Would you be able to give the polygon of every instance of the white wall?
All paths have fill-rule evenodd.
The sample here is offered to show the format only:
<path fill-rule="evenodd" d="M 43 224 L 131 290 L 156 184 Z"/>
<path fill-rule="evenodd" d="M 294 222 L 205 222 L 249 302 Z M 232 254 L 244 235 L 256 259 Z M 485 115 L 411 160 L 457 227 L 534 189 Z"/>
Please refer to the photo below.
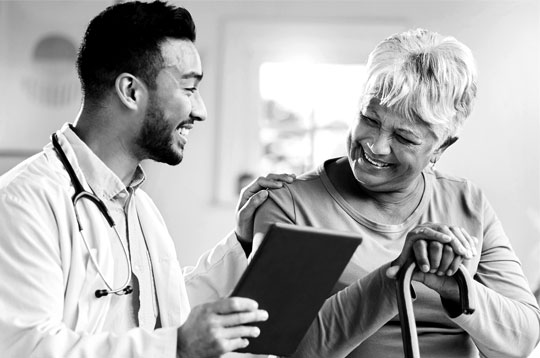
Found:
<path fill-rule="evenodd" d="M 480 73 L 480 87 L 476 109 L 465 127 L 460 141 L 447 152 L 439 164 L 439 168 L 470 178 L 483 187 L 502 220 L 529 277 L 537 281 L 540 274 L 538 267 L 540 239 L 540 150 L 539 146 L 540 124 L 540 5 L 535 1 L 352 1 L 177 1 L 191 11 L 198 26 L 198 44 L 203 60 L 205 75 L 201 90 L 209 112 L 208 120 L 195 126 L 191 134 L 184 161 L 180 166 L 174 168 L 146 162 L 149 179 L 145 187 L 159 206 L 177 244 L 178 254 L 183 264 L 194 264 L 200 253 L 209 248 L 233 226 L 234 202 L 215 202 L 215 188 L 223 178 L 217 177 L 217 163 L 220 134 L 227 119 L 221 116 L 223 105 L 221 100 L 224 29 L 235 22 L 249 20 L 275 23 L 295 21 L 330 23 L 340 22 L 382 24 L 402 24 L 408 28 L 423 27 L 456 37 L 471 47 L 477 59 Z M 68 13 L 75 23 L 66 29 L 78 39 L 85 23 L 106 1 L 74 2 L 45 1 L 40 2 L 48 11 L 41 12 L 42 16 L 58 16 L 57 23 L 66 22 Z M 20 33 L 20 24 L 14 21 L 3 22 L 14 8 L 0 1 L 0 60 L 6 56 L 6 37 L 10 44 L 28 40 L 28 36 Z M 22 97 L 10 98 L 11 92 L 0 80 L 0 104 L 23 108 L 29 104 Z M 47 137 L 54 121 L 45 123 L 38 118 L 26 118 Z M 34 1 L 20 2 L 17 8 L 37 6 Z M 0 124 L 10 120 L 0 106 Z M 7 72 L 6 64 L 0 61 L 0 74 Z M 77 114 L 72 108 L 69 116 L 62 115 L 68 121 Z M 44 139 L 28 146 L 41 147 Z M 24 54 L 10 54 L 10 59 Z M 25 26 L 35 26 L 30 21 Z"/>

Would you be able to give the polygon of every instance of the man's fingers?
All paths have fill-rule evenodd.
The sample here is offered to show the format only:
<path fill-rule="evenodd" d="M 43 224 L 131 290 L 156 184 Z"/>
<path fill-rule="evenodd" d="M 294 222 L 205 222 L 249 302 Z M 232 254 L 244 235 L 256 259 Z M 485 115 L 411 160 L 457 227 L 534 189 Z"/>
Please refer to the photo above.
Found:
<path fill-rule="evenodd" d="M 261 190 L 261 191 L 250 197 L 241 207 L 237 209 L 236 220 L 235 232 L 239 240 L 245 242 L 251 242 L 253 238 L 253 218 L 255 210 L 267 199 L 269 194 L 267 190 Z"/>
<path fill-rule="evenodd" d="M 256 179 L 250 183 L 247 187 L 245 187 L 243 191 L 252 194 L 262 189 L 270 189 L 281 188 L 283 185 L 283 183 L 292 183 L 295 178 L 295 174 L 269 174 L 265 177 L 261 176 Z"/>
<path fill-rule="evenodd" d="M 233 339 L 246 337 L 249 338 L 257 338 L 260 334 L 260 328 L 253 326 L 237 326 L 224 328 L 221 334 L 223 338 L 231 340 Z"/>
<path fill-rule="evenodd" d="M 278 174 L 271 173 L 266 176 L 266 179 L 276 181 L 276 180 L 284 182 L 291 183 L 295 180 L 296 176 L 295 174 L 288 174 L 286 173 Z"/>
<path fill-rule="evenodd" d="M 269 174 L 265 177 L 261 176 L 254 180 L 249 184 L 241 190 L 240 197 L 237 207 L 237 209 L 242 208 L 249 199 L 255 194 L 259 192 L 264 189 L 272 189 L 281 188 L 283 185 L 283 183 L 292 183 L 295 178 L 295 174 Z"/>
<path fill-rule="evenodd" d="M 230 352 L 243 348 L 247 347 L 249 344 L 249 340 L 245 338 L 234 338 L 236 339 L 227 340 L 224 349 L 225 352 Z"/>
<path fill-rule="evenodd" d="M 244 204 L 239 210 L 238 214 L 242 220 L 243 217 L 251 217 L 256 209 L 267 199 L 269 194 L 267 190 L 261 190 L 247 199 Z"/>
<path fill-rule="evenodd" d="M 231 297 L 219 300 L 208 305 L 212 306 L 214 312 L 220 314 L 228 314 L 238 312 L 252 311 L 257 310 L 258 306 L 257 302 L 251 299 L 242 297 Z"/>
<path fill-rule="evenodd" d="M 223 314 L 220 318 L 220 322 L 223 326 L 228 327 L 239 326 L 248 323 L 259 322 L 268 320 L 268 315 L 267 311 L 261 310 L 256 310 L 254 311 L 243 312 L 228 314 Z"/>
<path fill-rule="evenodd" d="M 255 192 L 262 189 L 274 189 L 283 187 L 284 183 L 291 183 L 294 179 L 291 177 L 287 175 L 288 176 L 278 179 L 271 179 L 263 177 L 258 178 L 258 179 L 252 189 Z"/>

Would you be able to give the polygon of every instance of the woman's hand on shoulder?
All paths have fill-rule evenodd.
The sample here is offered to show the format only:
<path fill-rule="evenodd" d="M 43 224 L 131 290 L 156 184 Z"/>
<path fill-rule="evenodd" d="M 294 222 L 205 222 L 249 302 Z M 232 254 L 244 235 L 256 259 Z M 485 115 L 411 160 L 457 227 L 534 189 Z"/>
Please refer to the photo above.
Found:
<path fill-rule="evenodd" d="M 415 261 L 419 269 L 413 276 L 414 280 L 421 282 L 438 292 L 443 297 L 451 299 L 459 295 L 457 284 L 452 277 L 464 260 L 470 259 L 477 255 L 477 239 L 471 235 L 463 228 L 434 223 L 426 223 L 416 227 L 408 233 L 401 254 L 391 265 L 387 272 L 388 277 L 395 278 L 399 269 L 411 259 Z"/>

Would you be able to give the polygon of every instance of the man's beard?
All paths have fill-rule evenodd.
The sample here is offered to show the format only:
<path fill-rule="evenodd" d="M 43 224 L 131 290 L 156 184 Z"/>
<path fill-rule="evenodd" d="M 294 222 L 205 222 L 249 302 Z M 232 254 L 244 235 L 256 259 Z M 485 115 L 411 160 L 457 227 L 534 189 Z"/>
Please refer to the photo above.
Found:
<path fill-rule="evenodd" d="M 145 158 L 172 165 L 177 165 L 183 160 L 183 149 L 178 151 L 174 149 L 173 137 L 172 134 L 174 130 L 165 120 L 163 111 L 156 105 L 155 101 L 151 96 L 149 104 L 137 142 L 138 146 L 141 150 Z"/>

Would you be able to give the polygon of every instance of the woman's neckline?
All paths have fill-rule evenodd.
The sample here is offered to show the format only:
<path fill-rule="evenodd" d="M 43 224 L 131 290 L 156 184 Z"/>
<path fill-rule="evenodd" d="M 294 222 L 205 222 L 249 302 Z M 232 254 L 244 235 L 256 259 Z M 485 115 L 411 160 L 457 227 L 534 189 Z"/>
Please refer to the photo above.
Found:
<path fill-rule="evenodd" d="M 328 180 L 341 199 L 351 209 L 370 222 L 387 226 L 403 225 L 410 219 L 420 206 L 426 193 L 427 183 L 425 176 L 421 174 L 415 187 L 410 194 L 406 194 L 396 199 L 387 199 L 392 197 L 392 194 L 387 193 L 381 194 L 372 192 L 364 188 L 356 179 L 353 174 L 348 161 L 346 157 L 335 159 L 324 163 L 324 170 L 328 176 Z"/>

